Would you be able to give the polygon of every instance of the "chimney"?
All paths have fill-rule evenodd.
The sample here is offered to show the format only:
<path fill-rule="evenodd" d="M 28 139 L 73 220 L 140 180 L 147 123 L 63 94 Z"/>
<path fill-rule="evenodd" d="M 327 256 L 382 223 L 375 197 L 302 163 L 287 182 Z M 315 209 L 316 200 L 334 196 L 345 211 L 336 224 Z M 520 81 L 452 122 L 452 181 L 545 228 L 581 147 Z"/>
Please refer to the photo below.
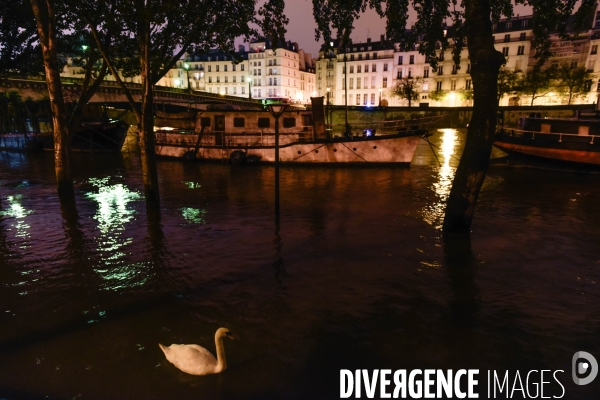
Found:
<path fill-rule="evenodd" d="M 239 53 L 244 53 L 246 52 L 245 47 L 245 45 L 241 44 L 240 46 L 239 44 L 238 50 L 239 48 Z"/>
<path fill-rule="evenodd" d="M 367 43 L 371 43 L 371 38 L 367 38 Z"/>
<path fill-rule="evenodd" d="M 385 35 L 382 34 L 381 37 L 381 42 L 384 42 L 385 40 Z"/>

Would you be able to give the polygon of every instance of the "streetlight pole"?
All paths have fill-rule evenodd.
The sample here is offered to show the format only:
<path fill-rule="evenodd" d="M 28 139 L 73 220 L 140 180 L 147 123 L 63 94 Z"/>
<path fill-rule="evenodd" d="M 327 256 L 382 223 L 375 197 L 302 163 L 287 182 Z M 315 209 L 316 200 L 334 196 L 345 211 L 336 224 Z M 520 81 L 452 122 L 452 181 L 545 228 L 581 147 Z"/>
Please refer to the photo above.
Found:
<path fill-rule="evenodd" d="M 380 86 L 379 91 L 379 107 L 381 107 L 382 106 L 381 101 L 382 93 L 382 89 Z"/>
<path fill-rule="evenodd" d="M 289 104 L 271 104 L 267 105 L 268 110 L 275 119 L 275 209 L 277 222 L 279 219 L 280 204 L 279 197 L 279 131 L 279 119 L 283 113 L 287 110 Z"/>

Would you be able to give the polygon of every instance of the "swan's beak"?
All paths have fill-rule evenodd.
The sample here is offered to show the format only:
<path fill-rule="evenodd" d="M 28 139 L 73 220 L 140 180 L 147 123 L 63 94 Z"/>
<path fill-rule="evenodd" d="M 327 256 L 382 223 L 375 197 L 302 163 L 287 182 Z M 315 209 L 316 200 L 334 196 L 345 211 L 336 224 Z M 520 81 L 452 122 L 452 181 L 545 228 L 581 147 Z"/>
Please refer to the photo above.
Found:
<path fill-rule="evenodd" d="M 226 332 L 226 335 L 229 339 L 234 340 L 234 338 L 233 333 L 229 332 Z"/>

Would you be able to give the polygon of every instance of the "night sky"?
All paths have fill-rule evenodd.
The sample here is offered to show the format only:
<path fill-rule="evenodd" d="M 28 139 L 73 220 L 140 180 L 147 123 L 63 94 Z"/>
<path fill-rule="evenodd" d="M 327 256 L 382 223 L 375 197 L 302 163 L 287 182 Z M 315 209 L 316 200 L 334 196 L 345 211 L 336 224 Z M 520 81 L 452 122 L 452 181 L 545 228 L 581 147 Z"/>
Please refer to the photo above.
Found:
<path fill-rule="evenodd" d="M 287 27 L 287 39 L 298 43 L 300 48 L 310 53 L 316 58 L 318 55 L 320 44 L 315 41 L 315 32 L 316 24 L 313 17 L 311 0 L 286 0 L 285 12 L 290 21 Z M 368 9 L 355 24 L 355 28 L 353 32 L 352 37 L 355 42 L 365 42 L 369 36 L 375 41 L 379 40 L 380 35 L 385 33 L 386 23 L 377 14 L 374 10 Z"/>
<path fill-rule="evenodd" d="M 300 48 L 312 54 L 313 58 L 317 58 L 320 44 L 315 41 L 315 32 L 316 24 L 312 12 L 312 0 L 286 0 L 285 13 L 288 17 L 290 21 L 287 27 L 287 39 L 298 43 Z M 381 34 L 385 34 L 386 24 L 385 19 L 381 19 L 374 10 L 368 9 L 355 23 L 352 38 L 354 42 L 366 42 L 367 37 L 371 37 L 372 41 L 378 41 Z M 532 13 L 527 7 L 521 6 L 517 6 L 514 10 L 514 14 L 527 15 Z"/>

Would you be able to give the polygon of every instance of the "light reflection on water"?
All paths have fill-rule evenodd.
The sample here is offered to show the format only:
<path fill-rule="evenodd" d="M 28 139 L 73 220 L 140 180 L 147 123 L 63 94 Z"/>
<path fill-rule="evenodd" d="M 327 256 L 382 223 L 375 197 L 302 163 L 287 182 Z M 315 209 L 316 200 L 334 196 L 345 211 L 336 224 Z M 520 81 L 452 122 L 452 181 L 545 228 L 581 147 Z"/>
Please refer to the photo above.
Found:
<path fill-rule="evenodd" d="M 128 208 L 128 203 L 139 200 L 143 197 L 139 193 L 130 190 L 123 184 L 109 184 L 110 177 L 101 179 L 93 178 L 88 181 L 99 189 L 97 193 L 86 193 L 86 197 L 95 201 L 98 205 L 98 211 L 94 217 L 98 222 L 98 227 L 102 234 L 106 235 L 112 233 L 124 231 L 126 223 L 130 222 L 136 212 L 134 209 Z M 107 251 L 112 250 L 108 247 Z"/>
<path fill-rule="evenodd" d="M 6 200 L 8 204 L 8 208 L 4 211 L 0 211 L 0 216 L 6 216 L 15 220 L 11 225 L 15 230 L 15 237 L 23 239 L 27 239 L 31 236 L 29 231 L 32 227 L 26 221 L 26 217 L 31 214 L 34 210 L 28 210 L 21 204 L 23 195 L 19 194 L 6 196 Z M 20 244 L 20 249 L 26 249 L 29 247 L 25 241 Z"/>
<path fill-rule="evenodd" d="M 436 150 L 438 158 L 441 164 L 437 170 L 437 179 L 434 180 L 432 186 L 437 199 L 430 204 L 423 207 L 423 220 L 439 230 L 442 228 L 446 201 L 450 192 L 454 175 L 456 169 L 459 156 L 457 153 L 457 129 L 440 129 L 441 133 L 440 140 L 439 151 Z"/>
<path fill-rule="evenodd" d="M 183 184 L 189 189 L 196 189 L 201 188 L 201 184 L 199 183 L 187 181 L 182 181 Z"/>
<path fill-rule="evenodd" d="M 194 224 L 206 224 L 205 214 L 206 216 L 206 210 L 202 209 L 187 207 L 179 209 L 182 213 L 183 218 L 188 222 Z"/>
<path fill-rule="evenodd" d="M 100 255 L 101 261 L 94 268 L 95 272 L 100 275 L 105 282 L 104 287 L 111 290 L 121 289 L 144 284 L 147 278 L 143 275 L 145 271 L 144 263 L 131 263 L 126 260 L 128 249 L 134 244 L 133 237 L 127 235 L 127 226 L 135 217 L 138 211 L 133 208 L 131 203 L 137 202 L 143 198 L 138 192 L 131 190 L 124 183 L 110 183 L 111 177 L 92 178 L 87 182 L 97 188 L 97 192 L 89 192 L 85 194 L 86 198 L 94 201 L 97 206 L 97 210 L 93 218 L 98 222 L 98 229 L 101 235 L 96 239 L 97 251 Z"/>

